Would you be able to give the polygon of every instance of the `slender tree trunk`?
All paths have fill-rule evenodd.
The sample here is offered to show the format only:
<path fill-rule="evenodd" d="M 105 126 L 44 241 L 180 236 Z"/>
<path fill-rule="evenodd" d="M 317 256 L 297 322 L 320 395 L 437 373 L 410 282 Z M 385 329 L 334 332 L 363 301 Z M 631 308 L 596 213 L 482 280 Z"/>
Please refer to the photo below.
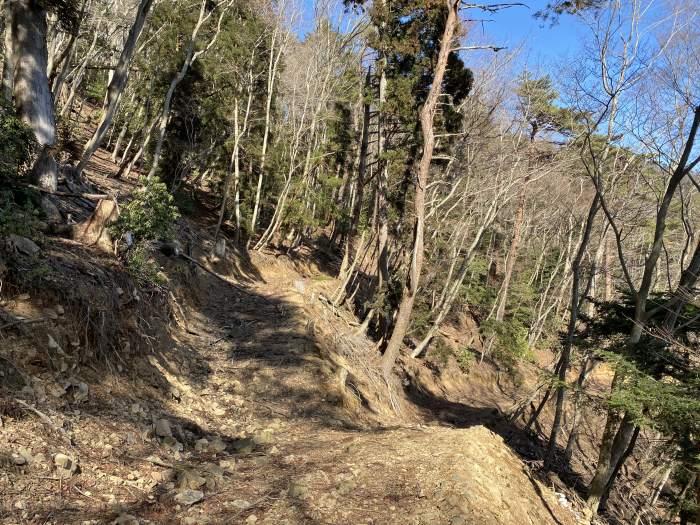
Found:
<path fill-rule="evenodd" d="M 629 435 L 620 434 L 620 439 L 618 446 L 626 445 L 621 454 L 617 455 L 615 450 L 614 463 L 608 481 L 605 486 L 604 492 L 600 502 L 600 508 L 605 509 L 615 481 L 625 462 L 632 453 L 634 449 L 641 427 L 632 425 L 632 429 Z M 621 427 L 625 430 L 630 427 L 625 426 Z"/>
<path fill-rule="evenodd" d="M 99 23 L 98 26 L 98 30 L 95 31 L 91 44 L 77 71 L 73 75 L 71 83 L 70 91 L 65 103 L 61 108 L 60 115 L 62 118 L 67 113 L 70 119 L 70 113 L 75 96 L 84 76 L 88 62 L 92 56 L 92 53 L 97 43 L 99 36 Z M 60 93 L 53 93 L 56 101 L 60 98 Z"/>
<path fill-rule="evenodd" d="M 384 377 L 388 379 L 410 324 L 410 320 L 418 288 L 424 254 L 423 247 L 425 208 L 425 194 L 435 143 L 433 124 L 439 98 L 442 92 L 442 84 L 446 69 L 448 57 L 451 51 L 454 32 L 459 23 L 458 16 L 459 0 L 447 0 L 446 5 L 448 11 L 432 83 L 420 116 L 423 139 L 423 150 L 415 183 L 414 208 L 415 212 L 413 244 L 410 268 L 404 286 L 403 295 L 396 318 L 392 334 L 384 353 L 381 364 Z"/>
<path fill-rule="evenodd" d="M 77 27 L 71 28 L 71 32 L 69 40 L 65 48 L 56 59 L 52 68 L 47 68 L 47 75 L 49 79 L 49 85 L 54 95 L 54 100 L 60 93 L 64 81 L 65 81 L 76 52 L 76 43 L 80 33 L 80 28 L 84 19 L 85 11 L 89 0 L 83 0 L 78 20 Z M 60 67 L 60 75 L 58 72 Z"/>
<path fill-rule="evenodd" d="M 364 183 L 366 172 L 369 141 L 370 107 L 369 102 L 364 101 L 363 106 L 363 118 L 361 140 L 358 156 L 358 169 L 356 181 L 356 191 L 352 203 L 352 209 L 350 226 L 345 238 L 345 246 L 343 262 L 340 269 L 339 275 L 344 277 L 349 258 L 349 254 L 355 240 L 361 215 L 364 193 Z M 365 88 L 369 87 L 370 79 L 370 71 L 366 73 Z"/>
<path fill-rule="evenodd" d="M 136 115 L 133 110 L 127 114 L 113 149 L 111 156 L 111 161 L 116 164 L 117 160 L 117 157 L 124 139 L 128 131 L 130 122 L 135 119 L 136 120 L 140 119 L 144 110 L 144 106 L 140 106 Z"/>
<path fill-rule="evenodd" d="M 180 82 L 184 79 L 190 67 L 204 51 L 208 50 L 217 38 L 220 32 L 220 22 L 214 35 L 208 45 L 202 50 L 195 52 L 195 48 L 199 31 L 211 14 L 206 12 L 207 0 L 203 0 L 201 5 L 198 19 L 191 34 L 187 47 L 184 60 L 180 69 L 171 82 L 165 96 L 161 113 L 158 122 L 158 134 L 150 170 L 147 176 L 148 180 L 156 174 L 159 164 L 167 125 L 170 119 L 172 99 L 175 91 Z"/>
<path fill-rule="evenodd" d="M 513 235 L 506 259 L 505 271 L 499 301 L 498 307 L 494 318 L 498 321 L 503 321 L 505 314 L 509 289 L 513 271 L 517 257 L 518 250 L 521 238 L 522 228 L 524 220 L 525 196 L 525 186 L 528 182 L 524 182 L 519 197 L 515 217 Z"/>
<path fill-rule="evenodd" d="M 82 157 L 77 167 L 79 174 L 83 170 L 94 153 L 98 148 L 112 123 L 119 100 L 127 82 L 131 64 L 136 48 L 136 44 L 144 26 L 146 18 L 154 0 L 141 0 L 137 10 L 136 16 L 113 74 L 108 86 L 102 115 L 98 126 L 90 140 L 86 143 Z"/>
<path fill-rule="evenodd" d="M 265 111 L 265 123 L 257 184 L 254 204 L 251 221 L 250 239 L 255 233 L 259 213 L 263 182 L 264 178 L 269 137 L 273 94 L 274 94 L 274 85 L 277 74 L 277 69 L 283 50 L 282 44 L 275 56 L 275 45 L 277 30 L 274 31 L 271 45 L 268 67 L 266 100 Z"/>
<path fill-rule="evenodd" d="M 593 361 L 590 367 L 588 366 L 591 361 L 590 355 L 584 362 L 581 368 L 576 384 L 576 391 L 574 401 L 572 422 L 570 431 L 564 453 L 565 463 L 570 464 L 572 460 L 574 448 L 578 440 L 580 429 L 580 425 L 583 415 L 583 409 L 582 405 L 583 395 L 583 389 L 586 380 L 596 366 L 597 361 Z"/>
<path fill-rule="evenodd" d="M 387 82 L 385 68 L 387 59 L 383 59 L 379 85 L 379 106 L 377 148 L 380 165 L 377 175 L 377 224 L 379 233 L 377 241 L 378 245 L 377 271 L 378 283 L 378 289 L 382 289 L 390 280 L 389 268 L 388 239 L 389 234 L 388 229 L 388 161 L 380 157 L 386 152 L 387 142 L 386 134 L 383 128 L 384 120 L 384 105 L 386 101 L 386 88 Z"/>
<path fill-rule="evenodd" d="M 566 392 L 566 376 L 569 369 L 579 312 L 580 303 L 579 298 L 580 291 L 581 263 L 586 252 L 597 213 L 600 207 L 600 197 L 597 192 L 589 209 L 583 235 L 576 255 L 572 264 L 572 285 L 571 290 L 570 313 L 566 340 L 562 352 L 558 374 L 558 382 L 555 414 L 544 464 L 545 468 L 550 468 L 555 455 L 558 436 L 560 432 L 563 415 Z"/>

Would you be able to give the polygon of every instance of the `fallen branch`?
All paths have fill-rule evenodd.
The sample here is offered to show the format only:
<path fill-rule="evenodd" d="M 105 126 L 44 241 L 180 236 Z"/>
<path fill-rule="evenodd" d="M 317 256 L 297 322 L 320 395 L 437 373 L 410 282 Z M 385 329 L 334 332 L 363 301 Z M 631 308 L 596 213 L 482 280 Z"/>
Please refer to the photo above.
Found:
<path fill-rule="evenodd" d="M 112 199 L 114 196 L 107 194 L 79 193 L 59 191 L 58 190 L 54 191 L 42 188 L 32 184 L 27 184 L 28 187 L 33 189 L 42 193 L 63 197 L 71 197 L 80 198 L 97 201 L 105 199 Z"/>
<path fill-rule="evenodd" d="M 39 317 L 32 319 L 24 319 L 16 318 L 10 322 L 0 326 L 0 331 L 10 327 L 20 324 L 31 324 L 42 321 L 46 320 L 46 317 Z"/>
<path fill-rule="evenodd" d="M 65 430 L 57 426 L 47 415 L 20 399 L 15 398 L 14 401 L 26 410 L 33 413 L 37 415 L 44 424 L 48 426 L 64 438 L 68 443 L 68 444 L 72 445 L 72 441 L 70 437 L 66 434 Z"/>

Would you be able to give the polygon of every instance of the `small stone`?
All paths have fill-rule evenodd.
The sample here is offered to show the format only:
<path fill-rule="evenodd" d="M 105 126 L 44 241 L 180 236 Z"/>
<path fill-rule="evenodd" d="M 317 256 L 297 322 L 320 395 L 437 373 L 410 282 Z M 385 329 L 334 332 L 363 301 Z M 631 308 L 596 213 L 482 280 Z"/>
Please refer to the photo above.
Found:
<path fill-rule="evenodd" d="M 59 304 L 60 305 L 56 305 L 54 309 L 58 315 L 63 315 L 65 314 L 65 310 L 63 306 Z"/>
<path fill-rule="evenodd" d="M 54 338 L 49 335 L 48 338 L 49 343 L 48 341 L 49 350 L 60 350 L 61 348 Z"/>
<path fill-rule="evenodd" d="M 227 447 L 227 445 L 218 437 L 216 437 L 209 446 L 210 450 L 216 453 L 221 453 L 225 451 Z"/>
<path fill-rule="evenodd" d="M 76 460 L 71 457 L 61 453 L 59 453 L 54 456 L 54 464 L 56 467 L 56 471 L 59 477 L 64 478 L 70 477 L 78 472 L 79 468 Z"/>
<path fill-rule="evenodd" d="M 172 437 L 172 431 L 168 420 L 164 419 L 158 419 L 155 424 L 155 432 L 156 436 L 165 438 L 166 437 Z"/>
<path fill-rule="evenodd" d="M 198 502 L 202 500 L 205 494 L 202 491 L 189 489 L 184 489 L 186 490 L 182 490 L 175 495 L 174 500 L 179 504 L 188 506 Z"/>
<path fill-rule="evenodd" d="M 295 498 L 299 498 L 305 496 L 308 492 L 308 488 L 303 485 L 299 483 L 295 482 L 291 482 L 288 487 L 288 496 Z"/>
<path fill-rule="evenodd" d="M 69 456 L 59 453 L 54 456 L 54 464 L 58 467 L 65 469 L 70 469 L 72 465 L 73 461 Z"/>
<path fill-rule="evenodd" d="M 173 481 L 176 477 L 176 471 L 173 469 L 166 469 L 162 471 L 157 471 L 152 473 L 151 476 L 154 481 L 159 482 L 168 483 Z"/>
<path fill-rule="evenodd" d="M 207 450 L 209 443 L 207 439 L 203 438 L 198 440 L 195 443 L 195 450 L 201 452 L 203 452 Z"/>
<path fill-rule="evenodd" d="M 253 524 L 257 522 L 258 519 L 256 515 L 252 514 L 246 518 L 245 522 L 249 524 Z"/>
<path fill-rule="evenodd" d="M 197 489 L 201 487 L 206 483 L 206 479 L 200 476 L 193 471 L 186 470 L 181 473 L 178 483 L 179 488 L 184 489 Z"/>
<path fill-rule="evenodd" d="M 81 402 L 86 400 L 88 396 L 89 388 L 87 384 L 83 382 L 78 382 L 77 389 L 74 394 L 74 400 L 77 402 Z"/>
<path fill-rule="evenodd" d="M 234 459 L 224 459 L 219 462 L 219 466 L 223 469 L 228 472 L 234 472 L 236 468 L 236 463 Z"/>
<path fill-rule="evenodd" d="M 16 453 L 12 453 L 12 459 L 13 463 L 17 466 L 21 466 L 27 464 L 27 459 L 20 454 Z"/>
<path fill-rule="evenodd" d="M 30 299 L 31 298 L 30 294 L 26 293 L 21 293 L 23 294 L 19 294 L 16 299 L 20 301 L 26 301 Z"/>
<path fill-rule="evenodd" d="M 213 411 L 214 415 L 221 417 L 225 416 L 227 412 L 226 411 L 224 408 L 220 407 L 216 407 Z"/>
<path fill-rule="evenodd" d="M 242 454 L 247 454 L 253 451 L 255 445 L 254 441 L 250 438 L 243 438 L 234 440 L 231 446 L 232 450 L 237 453 Z"/>

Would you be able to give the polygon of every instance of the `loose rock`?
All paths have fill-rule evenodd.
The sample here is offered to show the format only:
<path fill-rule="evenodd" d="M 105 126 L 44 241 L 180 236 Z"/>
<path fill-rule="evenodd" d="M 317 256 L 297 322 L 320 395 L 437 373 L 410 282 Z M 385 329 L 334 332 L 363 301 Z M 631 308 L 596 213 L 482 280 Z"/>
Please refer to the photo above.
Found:
<path fill-rule="evenodd" d="M 155 424 L 155 432 L 156 436 L 164 438 L 167 437 L 172 437 L 172 431 L 168 420 L 164 419 L 158 419 Z"/>
<path fill-rule="evenodd" d="M 174 500 L 179 504 L 188 506 L 198 502 L 202 500 L 205 494 L 202 491 L 189 489 L 184 489 L 186 490 L 182 490 L 175 495 Z"/>
<path fill-rule="evenodd" d="M 26 255 L 33 256 L 39 254 L 41 250 L 38 245 L 28 238 L 17 235 L 12 234 L 7 237 L 10 244 L 18 251 Z"/>
<path fill-rule="evenodd" d="M 234 440 L 231 446 L 232 450 L 237 453 L 244 454 L 251 453 L 253 450 L 255 445 L 254 441 L 250 438 L 243 438 Z"/>
<path fill-rule="evenodd" d="M 54 456 L 54 464 L 56 468 L 56 471 L 59 477 L 66 478 L 71 476 L 77 473 L 79 469 L 77 462 L 74 458 L 61 453 L 59 453 Z"/>

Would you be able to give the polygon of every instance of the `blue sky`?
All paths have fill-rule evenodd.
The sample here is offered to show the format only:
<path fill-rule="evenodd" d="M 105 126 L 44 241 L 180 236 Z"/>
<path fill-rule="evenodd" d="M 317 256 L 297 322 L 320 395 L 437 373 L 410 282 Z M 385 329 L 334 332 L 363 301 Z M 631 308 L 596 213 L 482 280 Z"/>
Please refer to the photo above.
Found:
<path fill-rule="evenodd" d="M 546 6 L 548 0 L 525 0 L 526 7 L 517 6 L 492 14 L 472 10 L 468 13 L 464 13 L 465 17 L 482 18 L 494 20 L 475 26 L 472 31 L 473 37 L 481 43 L 486 43 L 513 48 L 523 45 L 521 60 L 531 66 L 548 65 L 576 52 L 583 29 L 574 16 L 562 16 L 555 25 L 534 18 L 534 13 Z M 313 28 L 314 6 L 315 0 L 300 0 L 303 19 L 300 25 L 300 32 L 305 33 Z"/>
<path fill-rule="evenodd" d="M 575 53 L 579 47 L 584 29 L 576 18 L 572 16 L 563 16 L 553 25 L 548 21 L 544 22 L 534 18 L 533 14 L 546 6 L 547 0 L 525 2 L 529 8 L 516 6 L 494 14 L 482 15 L 473 13 L 474 18 L 487 18 L 494 20 L 473 28 L 472 31 L 480 41 L 483 37 L 486 42 L 496 45 L 502 45 L 512 49 L 521 45 L 523 46 L 521 59 L 530 64 L 543 64 L 557 61 L 567 55 Z"/>

